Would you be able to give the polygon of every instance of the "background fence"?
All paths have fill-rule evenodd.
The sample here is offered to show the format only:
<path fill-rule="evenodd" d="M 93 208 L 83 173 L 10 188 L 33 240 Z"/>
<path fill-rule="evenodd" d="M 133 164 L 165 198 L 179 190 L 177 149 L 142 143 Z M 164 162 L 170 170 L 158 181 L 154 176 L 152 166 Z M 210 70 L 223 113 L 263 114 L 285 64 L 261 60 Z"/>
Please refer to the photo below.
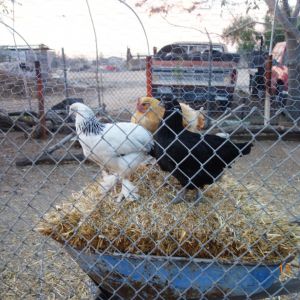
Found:
<path fill-rule="evenodd" d="M 256 65 L 251 64 L 251 54 L 240 53 L 235 88 L 229 111 L 218 100 L 186 101 L 191 107 L 205 106 L 206 127 L 199 130 L 203 134 L 227 133 L 226 138 L 237 143 L 250 142 L 254 145 L 250 154 L 238 158 L 232 168 L 226 168 L 224 176 L 203 188 L 199 203 L 192 200 L 196 193 L 192 191 L 178 204 L 172 202 L 181 187 L 176 180 L 155 163 L 142 164 L 130 177 L 141 197 L 138 201 L 124 200 L 117 204 L 116 197 L 121 188 L 119 184 L 107 194 L 103 193 L 106 166 L 100 166 L 83 158 L 81 145 L 75 140 L 70 140 L 68 134 L 75 134 L 75 125 L 68 116 L 70 100 L 81 101 L 92 108 L 102 122 L 130 121 L 137 108 L 137 100 L 152 90 L 147 77 L 145 55 L 133 56 L 127 49 L 127 57 L 100 57 L 98 69 L 96 60 L 70 57 L 66 49 L 65 58 L 61 49 L 55 52 L 44 45 L 30 46 L 1 46 L 0 79 L 0 158 L 1 170 L 0 245 L 1 269 L 0 294 L 2 299 L 113 299 L 231 299 L 265 298 L 284 294 L 287 299 L 297 299 L 299 295 L 299 248 L 300 178 L 299 115 L 297 104 L 291 115 L 286 99 L 290 92 L 283 89 L 271 96 L 270 120 L 266 120 L 265 107 L 268 88 L 258 89 L 259 80 L 249 77 L 259 71 Z M 183 70 L 185 59 L 181 57 L 177 62 L 176 69 Z M 34 63 L 36 59 L 41 64 L 41 73 L 37 72 Z M 193 70 L 205 67 L 194 64 Z M 222 122 L 217 121 L 224 116 L 230 116 Z M 46 139 L 40 139 L 44 128 Z M 180 88 L 186 95 L 185 87 L 181 84 Z"/>

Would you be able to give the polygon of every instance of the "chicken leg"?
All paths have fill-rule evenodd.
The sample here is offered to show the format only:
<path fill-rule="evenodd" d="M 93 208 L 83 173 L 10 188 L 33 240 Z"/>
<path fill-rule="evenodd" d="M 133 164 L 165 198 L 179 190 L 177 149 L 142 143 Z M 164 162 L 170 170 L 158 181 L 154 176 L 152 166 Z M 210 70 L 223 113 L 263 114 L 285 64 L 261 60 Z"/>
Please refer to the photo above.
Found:
<path fill-rule="evenodd" d="M 124 197 L 126 200 L 137 201 L 141 198 L 140 197 L 136 191 L 137 191 L 137 187 L 131 182 L 127 179 L 123 178 L 122 181 L 122 188 L 120 193 L 116 201 L 117 202 L 121 202 Z"/>
<path fill-rule="evenodd" d="M 201 189 L 199 188 L 198 187 L 196 195 L 194 199 L 195 204 L 197 205 L 203 201 L 203 194 Z"/>
<path fill-rule="evenodd" d="M 100 189 L 101 193 L 107 194 L 105 193 L 107 193 L 111 190 L 113 186 L 115 186 L 118 180 L 118 176 L 111 174 L 113 175 L 110 175 L 105 172 L 103 172 L 103 177 L 101 182 L 100 183 Z"/>
<path fill-rule="evenodd" d="M 186 190 L 186 188 L 182 188 L 177 194 L 175 198 L 171 201 L 171 203 L 176 204 L 181 202 L 185 200 Z M 198 189 L 195 198 L 193 200 L 197 206 L 197 204 L 201 203 L 203 198 L 203 194 L 201 190 L 202 189 Z"/>
<path fill-rule="evenodd" d="M 182 188 L 177 194 L 175 198 L 174 197 L 172 201 L 171 202 L 171 203 L 176 204 L 180 203 L 181 202 L 185 199 L 186 192 L 186 188 Z"/>

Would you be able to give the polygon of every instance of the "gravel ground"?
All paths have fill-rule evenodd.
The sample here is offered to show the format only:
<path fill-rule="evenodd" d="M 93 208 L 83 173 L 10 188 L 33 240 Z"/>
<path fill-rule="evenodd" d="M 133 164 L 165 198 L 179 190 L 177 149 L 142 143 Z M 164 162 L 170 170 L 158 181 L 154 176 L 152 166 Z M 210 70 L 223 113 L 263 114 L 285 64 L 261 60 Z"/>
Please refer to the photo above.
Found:
<path fill-rule="evenodd" d="M 49 142 L 26 139 L 22 133 L 11 132 L 1 135 L 0 150 L 1 179 L 0 184 L 1 196 L 0 219 L 0 266 L 1 274 L 0 291 L 1 299 L 90 299 L 93 292 L 93 287 L 87 277 L 63 250 L 61 246 L 37 233 L 35 229 L 37 224 L 43 215 L 53 206 L 64 201 L 73 193 L 79 191 L 86 185 L 93 180 L 99 169 L 94 164 L 84 164 L 72 163 L 56 165 L 40 165 L 24 167 L 16 167 L 15 162 L 18 157 L 25 154 L 31 156 L 41 151 Z M 300 201 L 299 197 L 300 185 L 300 151 L 299 142 L 291 141 L 257 141 L 250 155 L 239 160 L 230 171 L 242 183 L 251 183 L 266 189 L 265 203 L 276 207 L 280 215 L 292 218 L 300 214 Z M 57 136 L 54 141 L 63 137 Z"/>

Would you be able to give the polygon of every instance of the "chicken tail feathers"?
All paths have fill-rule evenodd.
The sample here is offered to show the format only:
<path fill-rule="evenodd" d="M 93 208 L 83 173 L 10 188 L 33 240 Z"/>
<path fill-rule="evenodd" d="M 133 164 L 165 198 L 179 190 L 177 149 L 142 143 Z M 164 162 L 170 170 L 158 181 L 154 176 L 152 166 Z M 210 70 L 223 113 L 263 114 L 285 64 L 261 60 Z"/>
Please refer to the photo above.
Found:
<path fill-rule="evenodd" d="M 246 155 L 250 153 L 251 151 L 251 147 L 252 149 L 253 145 L 251 142 L 250 145 L 247 141 L 246 143 L 237 143 L 236 146 L 241 150 L 241 154 L 244 155 Z"/>

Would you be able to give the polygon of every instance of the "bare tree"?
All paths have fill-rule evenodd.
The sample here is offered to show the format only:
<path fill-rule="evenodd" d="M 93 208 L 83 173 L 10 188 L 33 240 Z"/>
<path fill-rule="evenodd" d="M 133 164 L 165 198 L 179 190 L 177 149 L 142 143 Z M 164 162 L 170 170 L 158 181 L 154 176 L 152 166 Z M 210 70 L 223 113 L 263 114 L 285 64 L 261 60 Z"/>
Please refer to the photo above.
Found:
<path fill-rule="evenodd" d="M 275 15 L 278 22 L 280 23 L 284 30 L 287 48 L 288 76 L 288 86 L 289 98 L 288 102 L 289 106 L 288 109 L 294 119 L 300 121 L 300 54 L 300 31 L 298 30 L 297 21 L 299 15 L 300 9 L 300 0 L 297 0 L 296 5 L 293 9 L 287 0 L 282 0 L 280 5 L 277 6 Z M 266 4 L 267 4 L 270 11 L 275 11 L 276 0 L 265 0 Z"/>
<path fill-rule="evenodd" d="M 9 6 L 14 0 L 0 0 L 0 16 L 2 15 L 6 15 L 10 13 Z"/>

